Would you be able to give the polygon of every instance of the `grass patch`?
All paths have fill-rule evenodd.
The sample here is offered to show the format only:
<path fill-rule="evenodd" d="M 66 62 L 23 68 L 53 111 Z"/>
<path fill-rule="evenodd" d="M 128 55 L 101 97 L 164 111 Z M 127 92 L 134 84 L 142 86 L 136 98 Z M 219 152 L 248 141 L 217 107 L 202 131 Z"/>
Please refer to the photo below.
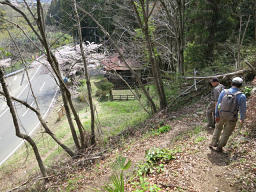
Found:
<path fill-rule="evenodd" d="M 203 127 L 200 125 L 199 125 L 195 127 L 193 131 L 194 134 L 199 134 L 202 130 Z"/>
<path fill-rule="evenodd" d="M 201 142 L 206 140 L 206 138 L 202 136 L 199 136 L 195 138 L 194 142 L 198 144 L 198 143 L 202 143 Z"/>
<path fill-rule="evenodd" d="M 136 125 L 144 121 L 148 118 L 148 114 L 142 109 L 138 101 L 134 100 L 130 100 L 132 101 L 116 101 L 100 102 L 99 105 L 100 110 L 98 114 L 98 117 L 99 125 L 103 132 L 104 139 L 105 139 L 110 136 L 117 135 L 128 127 L 131 127 Z M 90 130 L 90 120 L 88 120 L 83 122 L 83 126 L 84 125 L 86 130 Z"/>

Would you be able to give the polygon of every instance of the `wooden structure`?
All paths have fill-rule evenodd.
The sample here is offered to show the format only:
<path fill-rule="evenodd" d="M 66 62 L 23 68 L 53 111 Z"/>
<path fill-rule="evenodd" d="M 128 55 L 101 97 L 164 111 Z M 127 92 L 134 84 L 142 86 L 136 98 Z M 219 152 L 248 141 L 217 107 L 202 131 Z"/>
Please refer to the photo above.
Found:
<path fill-rule="evenodd" d="M 120 100 L 118 101 L 125 100 L 134 100 L 137 98 L 133 95 L 113 95 L 111 100 Z"/>
<path fill-rule="evenodd" d="M 108 57 L 102 61 L 102 66 L 103 64 L 104 71 L 106 71 L 106 75 L 105 76 L 110 82 L 114 84 L 114 89 L 118 89 L 127 88 L 127 86 L 124 81 L 120 79 L 120 75 L 132 88 L 135 84 L 136 86 L 136 79 L 131 72 L 124 62 L 122 62 L 120 58 L 118 53 L 116 53 L 111 56 Z M 131 59 L 127 59 L 127 62 L 131 67 L 140 77 L 144 76 L 144 69 L 142 65 Z"/>

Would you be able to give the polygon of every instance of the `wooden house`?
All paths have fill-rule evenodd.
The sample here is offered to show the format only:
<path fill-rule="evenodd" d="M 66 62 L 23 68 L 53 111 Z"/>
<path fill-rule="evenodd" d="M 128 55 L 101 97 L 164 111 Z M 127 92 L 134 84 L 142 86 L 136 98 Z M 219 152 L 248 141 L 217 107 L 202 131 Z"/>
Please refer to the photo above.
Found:
<path fill-rule="evenodd" d="M 137 84 L 135 76 L 132 74 L 130 70 L 127 66 L 121 59 L 118 53 L 116 53 L 106 58 L 102 61 L 102 63 L 104 70 L 106 73 L 105 75 L 108 80 L 114 84 L 114 88 L 118 89 L 121 88 L 127 88 L 127 87 L 126 83 L 122 80 L 121 81 L 120 75 L 130 86 L 134 87 L 133 86 Z M 131 67 L 139 76 L 141 79 L 143 75 L 144 77 L 144 70 L 143 66 L 134 60 L 130 59 L 127 59 L 126 61 Z"/>

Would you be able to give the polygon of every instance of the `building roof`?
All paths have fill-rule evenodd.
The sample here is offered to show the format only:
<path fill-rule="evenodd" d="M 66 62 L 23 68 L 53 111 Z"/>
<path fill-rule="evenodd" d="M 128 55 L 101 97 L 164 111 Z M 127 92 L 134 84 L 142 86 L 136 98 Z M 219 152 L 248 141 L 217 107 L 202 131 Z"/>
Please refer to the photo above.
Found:
<path fill-rule="evenodd" d="M 118 53 L 116 53 L 111 56 L 108 57 L 102 61 L 102 63 L 106 71 L 113 71 L 111 70 L 121 71 L 119 70 L 124 71 L 129 70 L 129 69 L 124 62 L 122 62 Z M 142 65 L 136 62 L 135 60 L 127 59 L 126 61 L 133 70 L 141 70 L 143 69 Z"/>

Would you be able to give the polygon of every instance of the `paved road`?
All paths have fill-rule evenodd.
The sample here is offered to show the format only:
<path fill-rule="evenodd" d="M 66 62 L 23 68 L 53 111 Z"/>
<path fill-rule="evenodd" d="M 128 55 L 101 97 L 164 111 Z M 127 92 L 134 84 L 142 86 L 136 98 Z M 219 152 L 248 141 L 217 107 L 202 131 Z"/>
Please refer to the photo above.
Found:
<path fill-rule="evenodd" d="M 39 65 L 30 71 L 32 80 L 32 86 L 35 93 L 37 97 L 40 109 L 42 115 L 46 116 L 49 110 L 53 103 L 55 97 L 57 93 L 58 88 L 53 78 L 42 65 Z M 23 143 L 23 141 L 15 136 L 15 130 L 13 124 L 12 118 L 8 107 L 1 101 L 0 114 L 0 165 L 4 163 Z M 19 123 L 23 133 L 32 134 L 39 125 L 39 122 L 36 115 L 25 107 L 15 102 L 15 107 L 18 115 Z M 16 83 L 16 87 L 14 86 L 9 86 L 12 90 L 13 95 L 17 97 L 22 100 L 26 101 L 33 106 L 35 106 L 35 103 L 30 91 L 30 90 L 26 80 L 22 87 Z M 16 77 L 12 77 L 14 81 L 18 79 Z"/>

